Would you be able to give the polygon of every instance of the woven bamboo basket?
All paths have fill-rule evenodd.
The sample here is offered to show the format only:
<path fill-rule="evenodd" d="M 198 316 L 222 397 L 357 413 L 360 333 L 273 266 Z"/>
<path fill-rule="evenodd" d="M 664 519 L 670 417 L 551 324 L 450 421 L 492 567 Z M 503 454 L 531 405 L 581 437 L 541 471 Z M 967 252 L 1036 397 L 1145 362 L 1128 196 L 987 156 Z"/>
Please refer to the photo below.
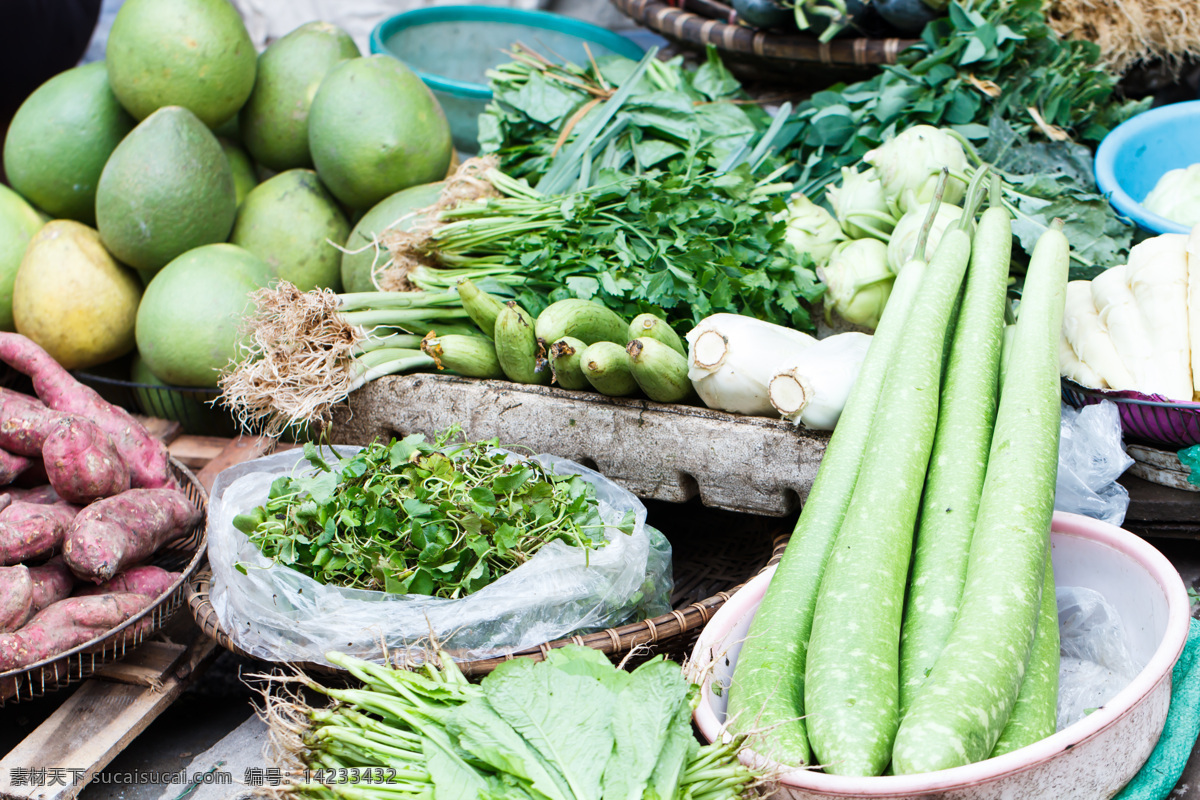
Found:
<path fill-rule="evenodd" d="M 500 663 L 522 655 L 541 661 L 553 649 L 574 643 L 600 650 L 616 663 L 631 655 L 630 663 L 635 664 L 658 654 L 682 661 L 691 650 L 701 630 L 711 617 L 744 583 L 763 569 L 779 560 L 789 537 L 778 521 L 753 517 L 754 521 L 730 536 L 730 524 L 711 524 L 688 532 L 688 536 L 673 538 L 675 583 L 671 612 L 662 616 L 593 633 L 556 640 L 506 656 L 483 660 L 458 662 L 458 667 L 468 676 L 480 677 L 490 672 Z M 187 601 L 193 618 L 204 633 L 230 651 L 245 656 L 222 629 L 210 600 L 211 571 L 207 569 L 197 573 L 188 587 Z M 292 665 L 312 673 L 338 676 L 343 672 L 323 664 L 303 663 Z"/>
<path fill-rule="evenodd" d="M 161 630 L 172 617 L 184 607 L 189 586 L 204 560 L 206 553 L 206 530 L 202 515 L 201 520 L 183 535 L 165 544 L 146 562 L 181 574 L 171 587 L 151 605 L 103 635 L 72 649 L 19 670 L 0 673 L 0 706 L 35 698 L 88 678 L 105 665 L 122 659 L 131 650 Z M 184 492 L 204 512 L 208 495 L 195 476 L 180 463 L 172 459 L 171 467 Z"/>
<path fill-rule="evenodd" d="M 917 40 L 901 38 L 839 38 L 823 44 L 814 36 L 757 29 L 740 24 L 732 7 L 718 0 L 610 0 L 615 7 L 641 25 L 684 47 L 693 48 L 716 47 L 731 70 L 745 77 L 772 79 L 783 77 L 819 76 L 827 84 L 828 78 L 864 72 L 881 65 L 896 63 L 899 54 Z"/>

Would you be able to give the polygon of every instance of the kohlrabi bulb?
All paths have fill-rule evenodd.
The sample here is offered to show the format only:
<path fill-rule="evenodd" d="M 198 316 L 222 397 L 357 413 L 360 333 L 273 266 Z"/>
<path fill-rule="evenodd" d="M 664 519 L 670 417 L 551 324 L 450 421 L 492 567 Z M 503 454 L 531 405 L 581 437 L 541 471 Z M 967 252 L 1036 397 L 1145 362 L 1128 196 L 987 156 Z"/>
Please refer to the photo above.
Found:
<path fill-rule="evenodd" d="M 895 275 L 889 268 L 887 258 L 887 246 L 876 239 L 866 238 L 843 243 L 836 248 L 825 266 L 817 271 L 827 287 L 825 296 L 826 310 L 832 310 L 849 322 L 872 329 L 877 326 L 891 292 Z"/>
<path fill-rule="evenodd" d="M 929 211 L 930 203 L 924 203 L 910 208 L 898 222 L 887 246 L 887 261 L 891 270 L 898 274 L 902 267 L 914 257 L 919 235 Z M 924 259 L 931 257 L 947 228 L 961 217 L 963 210 L 959 207 L 941 203 L 928 235 Z"/>
<path fill-rule="evenodd" d="M 963 173 L 967 166 L 966 155 L 959 141 L 948 133 L 929 125 L 919 125 L 908 129 L 866 154 L 863 160 L 876 168 L 887 200 L 902 212 L 909 211 L 911 199 L 906 193 L 911 190 L 920 204 L 932 201 L 942 169 L 947 168 L 953 173 Z M 941 202 L 948 204 L 959 204 L 965 195 L 966 185 L 959 178 L 949 177 Z"/>
<path fill-rule="evenodd" d="M 860 173 L 852 167 L 843 167 L 841 183 L 826 189 L 827 197 L 837 219 L 846 235 L 855 239 L 871 237 L 885 240 L 896 224 L 897 218 L 889 209 L 883 186 L 874 167 Z"/>
<path fill-rule="evenodd" d="M 837 221 L 827 210 L 815 204 L 802 194 L 795 194 L 789 203 L 787 214 L 787 229 L 785 235 L 785 240 L 800 252 L 809 254 L 817 266 L 822 265 L 827 262 L 834 248 L 846 238 Z"/>

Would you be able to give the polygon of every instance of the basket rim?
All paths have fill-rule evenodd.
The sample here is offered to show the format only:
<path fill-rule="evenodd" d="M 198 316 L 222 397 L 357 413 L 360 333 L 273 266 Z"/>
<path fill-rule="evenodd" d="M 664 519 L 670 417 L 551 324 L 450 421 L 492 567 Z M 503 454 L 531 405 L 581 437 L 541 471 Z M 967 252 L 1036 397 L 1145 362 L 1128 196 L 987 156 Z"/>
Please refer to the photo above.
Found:
<path fill-rule="evenodd" d="M 202 519 L 197 524 L 199 535 L 192 557 L 178 577 L 165 592 L 155 598 L 152 603 L 117 626 L 94 638 L 71 649 L 18 669 L 0 673 L 0 680 L 18 680 L 27 675 L 55 667 L 60 663 L 68 663 L 70 659 L 122 639 L 127 631 L 168 603 L 173 597 L 188 585 L 205 560 L 207 551 L 207 533 Z M 169 462 L 178 477 L 188 482 L 198 491 L 200 499 L 200 510 L 203 516 L 207 507 L 208 495 L 203 486 L 192 472 L 175 458 L 169 456 Z M 139 642 L 148 638 L 154 631 L 147 631 Z M 59 684 L 63 685 L 74 681 L 68 680 Z"/>
<path fill-rule="evenodd" d="M 1136 405 L 1180 411 L 1200 411 L 1200 402 L 1188 401 L 1159 401 L 1125 396 L 1123 392 L 1086 387 L 1062 375 L 1061 382 L 1068 390 L 1087 397 L 1091 397 L 1129 405 Z"/>
<path fill-rule="evenodd" d="M 608 655 L 630 652 L 638 646 L 667 641 L 703 628 L 717 610 L 749 581 L 747 580 L 712 596 L 656 617 L 592 633 L 561 638 L 500 656 L 455 662 L 463 673 L 470 676 L 486 674 L 500 663 L 522 657 L 531 657 L 542 661 L 552 650 L 571 645 L 589 646 Z M 189 610 L 198 627 L 223 647 L 236 654 L 253 658 L 234 645 L 222 628 L 210 599 L 211 570 L 207 565 L 195 573 L 186 588 L 186 598 Z M 790 534 L 785 532 L 773 537 L 770 559 L 755 571 L 755 575 L 778 563 L 790 538 Z M 344 674 L 345 670 L 311 662 L 272 662 L 280 665 L 287 664 L 307 670 L 328 674 Z M 660 627 L 679 628 L 669 634 L 660 633 Z"/>
<path fill-rule="evenodd" d="M 85 370 L 75 370 L 70 373 L 78 379 L 82 378 L 89 382 L 132 389 L 141 389 L 193 394 L 202 394 L 216 399 L 221 393 L 221 389 L 208 387 L 194 387 L 160 384 L 148 384 L 90 373 Z"/>
<path fill-rule="evenodd" d="M 726 22 L 716 18 L 703 16 L 682 7 L 682 3 L 659 0 L 609 0 L 612 4 L 636 22 L 675 41 L 701 45 L 711 44 L 720 50 L 771 60 L 859 67 L 895 64 L 900 53 L 921 40 L 915 38 L 887 37 L 861 37 L 820 42 L 817 37 L 800 34 L 780 34 Z M 872 55 L 867 48 L 870 43 L 881 44 L 882 58 Z M 791 55 L 788 50 L 814 50 L 816 55 Z M 700 31 L 689 36 L 684 27 L 691 21 Z"/>

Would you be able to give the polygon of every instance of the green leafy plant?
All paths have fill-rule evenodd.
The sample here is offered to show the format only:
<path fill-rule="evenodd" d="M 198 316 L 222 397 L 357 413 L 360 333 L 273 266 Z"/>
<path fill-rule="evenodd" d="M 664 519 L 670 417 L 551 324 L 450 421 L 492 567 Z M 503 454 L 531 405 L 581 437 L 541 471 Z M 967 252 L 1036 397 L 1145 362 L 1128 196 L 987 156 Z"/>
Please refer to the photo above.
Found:
<path fill-rule="evenodd" d="M 529 560 L 544 546 L 556 540 L 589 551 L 606 545 L 605 528 L 593 486 L 578 475 L 556 475 L 535 460 L 519 460 L 498 449 L 498 440 L 450 444 L 462 431 L 456 426 L 440 433 L 432 444 L 418 433 L 390 443 L 374 442 L 357 453 L 331 462 L 314 444 L 305 444 L 304 454 L 313 472 L 278 477 L 272 484 L 267 503 L 233 519 L 265 556 L 327 585 L 454 598 L 475 592 Z M 631 511 L 617 527 L 625 534 L 633 530 Z"/>

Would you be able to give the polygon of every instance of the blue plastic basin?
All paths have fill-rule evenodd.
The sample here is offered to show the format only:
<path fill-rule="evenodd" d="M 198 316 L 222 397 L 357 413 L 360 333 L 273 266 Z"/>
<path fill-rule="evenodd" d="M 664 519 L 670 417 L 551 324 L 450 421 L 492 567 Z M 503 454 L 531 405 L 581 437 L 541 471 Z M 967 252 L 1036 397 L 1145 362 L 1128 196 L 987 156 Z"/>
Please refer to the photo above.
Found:
<path fill-rule="evenodd" d="M 615 54 L 639 60 L 645 51 L 630 39 L 590 23 L 551 13 L 496 7 L 462 5 L 429 7 L 388 17 L 373 29 L 370 39 L 370 52 L 392 55 L 406 64 L 430 87 L 449 118 L 455 149 L 468 154 L 477 152 L 478 117 L 492 97 L 485 71 L 511 60 L 505 53 L 518 43 L 529 46 L 545 57 L 587 65 L 589 48 L 594 57 Z"/>
<path fill-rule="evenodd" d="M 1138 115 L 1116 127 L 1101 142 L 1095 157 L 1095 176 L 1100 191 L 1108 196 L 1115 209 L 1141 227 L 1154 233 L 1188 233 L 1190 229 L 1184 225 L 1148 211 L 1140 204 L 1165 172 L 1200 162 L 1200 100 L 1161 106 Z"/>

